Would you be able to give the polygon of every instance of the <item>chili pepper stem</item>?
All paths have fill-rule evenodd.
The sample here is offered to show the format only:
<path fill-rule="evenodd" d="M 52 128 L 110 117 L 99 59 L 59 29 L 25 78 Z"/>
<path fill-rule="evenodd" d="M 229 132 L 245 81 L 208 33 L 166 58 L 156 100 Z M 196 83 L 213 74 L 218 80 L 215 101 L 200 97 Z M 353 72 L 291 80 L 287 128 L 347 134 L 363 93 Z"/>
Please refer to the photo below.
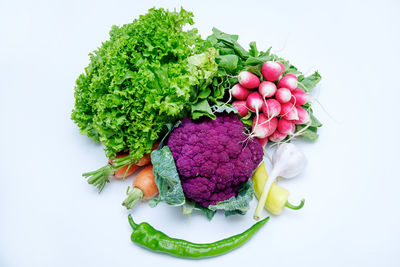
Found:
<path fill-rule="evenodd" d="M 113 175 L 114 173 L 114 168 L 112 165 L 108 164 L 97 170 L 90 172 L 84 173 L 81 175 L 87 178 L 88 183 L 93 185 L 97 187 L 100 193 L 103 189 L 105 185 L 105 184 L 109 182 L 109 177 Z"/>
<path fill-rule="evenodd" d="M 130 213 L 128 216 L 129 223 L 131 226 L 133 230 L 137 230 L 136 229 L 138 226 L 139 225 L 134 222 L 132 217 Z"/>
<path fill-rule="evenodd" d="M 305 199 L 302 199 L 299 205 L 295 206 L 296 205 L 293 205 L 287 201 L 285 205 L 286 207 L 291 209 L 294 210 L 298 210 L 302 208 L 303 207 L 305 203 Z"/>
<path fill-rule="evenodd" d="M 126 207 L 128 209 L 132 209 L 136 205 L 139 200 L 143 198 L 143 191 L 140 189 L 136 187 L 134 187 L 128 194 L 127 198 L 122 202 L 122 205 Z"/>

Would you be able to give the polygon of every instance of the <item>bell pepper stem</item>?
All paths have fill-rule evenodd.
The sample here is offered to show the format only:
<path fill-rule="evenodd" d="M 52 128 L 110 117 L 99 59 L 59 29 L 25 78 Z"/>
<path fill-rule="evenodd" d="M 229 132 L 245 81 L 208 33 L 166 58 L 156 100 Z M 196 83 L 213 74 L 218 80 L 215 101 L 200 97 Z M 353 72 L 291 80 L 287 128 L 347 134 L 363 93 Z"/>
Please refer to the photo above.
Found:
<path fill-rule="evenodd" d="M 305 199 L 302 199 L 299 205 L 295 206 L 296 205 L 293 205 L 287 201 L 285 205 L 286 207 L 291 209 L 293 210 L 297 210 L 301 209 L 304 205 L 305 201 Z"/>

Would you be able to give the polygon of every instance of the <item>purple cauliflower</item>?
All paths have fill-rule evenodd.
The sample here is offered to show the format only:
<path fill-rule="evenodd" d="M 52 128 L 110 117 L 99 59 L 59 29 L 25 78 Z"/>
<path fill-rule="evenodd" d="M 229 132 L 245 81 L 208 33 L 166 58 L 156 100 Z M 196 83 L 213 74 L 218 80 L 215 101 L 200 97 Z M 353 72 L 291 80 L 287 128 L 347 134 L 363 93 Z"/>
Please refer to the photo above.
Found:
<path fill-rule="evenodd" d="M 180 177 L 183 190 L 186 197 L 195 201 L 205 207 L 230 198 L 236 196 L 242 184 L 248 180 L 261 161 L 263 156 L 263 149 L 257 140 L 246 140 L 247 136 L 244 132 L 244 125 L 235 114 L 219 114 L 215 120 L 209 119 L 205 119 L 199 122 L 194 122 L 188 118 L 184 119 L 180 125 L 171 133 L 168 141 L 168 145 L 172 153 Z"/>

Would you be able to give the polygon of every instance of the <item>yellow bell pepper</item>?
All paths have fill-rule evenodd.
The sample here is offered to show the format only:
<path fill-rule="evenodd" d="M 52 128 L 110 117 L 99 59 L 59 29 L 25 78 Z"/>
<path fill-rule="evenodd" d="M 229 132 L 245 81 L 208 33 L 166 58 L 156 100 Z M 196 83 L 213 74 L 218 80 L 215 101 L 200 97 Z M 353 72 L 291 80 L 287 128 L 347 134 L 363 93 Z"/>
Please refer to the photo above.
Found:
<path fill-rule="evenodd" d="M 291 205 L 288 201 L 289 194 L 288 190 L 284 188 L 279 186 L 274 182 L 271 187 L 268 193 L 264 208 L 270 212 L 271 214 L 278 215 L 280 214 L 285 206 L 289 208 L 297 210 L 304 206 L 304 200 L 301 201 L 300 205 L 296 206 Z M 258 200 L 260 196 L 264 187 L 264 185 L 268 178 L 268 175 L 265 168 L 264 161 L 256 170 L 253 175 L 252 179 L 254 183 L 254 190 Z"/>

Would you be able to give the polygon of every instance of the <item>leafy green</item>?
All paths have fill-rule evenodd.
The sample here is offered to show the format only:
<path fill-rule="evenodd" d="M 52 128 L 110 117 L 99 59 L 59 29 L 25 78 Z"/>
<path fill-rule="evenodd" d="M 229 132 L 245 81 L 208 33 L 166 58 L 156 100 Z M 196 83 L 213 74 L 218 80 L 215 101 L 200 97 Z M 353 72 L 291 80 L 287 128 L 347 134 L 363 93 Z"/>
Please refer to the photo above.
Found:
<path fill-rule="evenodd" d="M 322 123 L 314 116 L 312 110 L 310 113 L 311 123 L 311 125 L 309 126 L 314 127 L 322 127 Z"/>
<path fill-rule="evenodd" d="M 257 48 L 256 42 L 252 41 L 254 42 L 250 42 L 249 47 L 250 45 L 249 54 L 249 55 L 253 57 L 257 57 L 259 53 L 259 52 Z"/>
<path fill-rule="evenodd" d="M 257 54 L 253 54 L 249 51 L 251 56 L 244 62 L 244 65 L 254 66 L 257 65 L 261 65 L 267 61 L 273 60 L 277 60 L 277 56 L 269 53 L 272 47 L 271 47 L 266 51 L 264 52 L 262 51 Z M 253 46 L 255 47 L 255 42 L 253 42 L 250 45 L 251 49 L 253 49 L 252 44 L 253 43 L 254 43 Z"/>
<path fill-rule="evenodd" d="M 225 112 L 229 114 L 230 113 L 238 113 L 238 112 L 237 108 L 232 106 L 228 104 L 224 105 L 215 105 L 211 107 L 214 113 L 221 113 Z"/>
<path fill-rule="evenodd" d="M 203 116 L 206 116 L 211 118 L 214 119 L 216 118 L 212 111 L 210 106 L 207 100 L 201 100 L 201 101 L 191 106 L 191 118 L 195 120 Z"/>
<path fill-rule="evenodd" d="M 164 137 L 161 140 L 159 144 L 158 149 L 160 149 L 164 147 L 165 143 L 166 142 L 169 135 L 172 131 L 174 129 L 180 125 L 181 123 L 181 121 L 177 121 L 175 124 L 169 123 L 168 122 L 165 126 L 168 130 Z"/>
<path fill-rule="evenodd" d="M 195 203 L 195 205 L 194 209 L 203 212 L 205 216 L 206 216 L 208 220 L 212 220 L 212 219 L 216 213 L 216 211 L 211 210 L 205 207 L 204 207 L 197 203 Z"/>
<path fill-rule="evenodd" d="M 117 152 L 130 151 L 130 160 L 134 162 L 150 151 L 152 146 L 165 132 L 164 123 L 172 123 L 189 115 L 194 105 L 196 113 L 209 114 L 209 110 L 206 105 L 195 106 L 200 102 L 209 97 L 214 101 L 221 97 L 221 87 L 214 90 L 211 84 L 219 71 L 215 59 L 219 52 L 215 48 L 203 46 L 205 42 L 198 34 L 196 29 L 182 30 L 187 24 L 193 25 L 193 14 L 183 9 L 171 12 L 167 10 L 153 8 L 139 18 L 130 23 L 119 27 L 113 26 L 110 32 L 110 38 L 90 55 L 90 63 L 76 81 L 75 94 L 75 106 L 72 112 L 71 117 L 78 126 L 81 132 L 96 141 L 104 144 L 107 157 L 115 157 Z"/>
<path fill-rule="evenodd" d="M 306 140 L 313 141 L 317 140 L 319 136 L 317 132 L 319 127 L 322 127 L 322 123 L 314 116 L 313 111 L 309 106 L 311 104 L 307 103 L 306 106 L 310 115 L 311 122 L 310 124 L 296 125 L 296 132 L 301 130 L 302 131 L 300 135 L 298 136 Z M 303 128 L 308 127 L 305 129 Z"/>
<path fill-rule="evenodd" d="M 265 63 L 265 62 L 270 60 L 272 59 L 271 56 L 267 55 L 263 55 L 265 56 L 253 57 L 252 56 L 247 59 L 244 64 L 247 65 L 256 65 Z"/>
<path fill-rule="evenodd" d="M 185 204 L 185 198 L 173 157 L 171 152 L 168 146 L 165 146 L 160 149 L 154 150 L 151 154 L 151 159 L 153 166 L 153 172 L 155 176 L 155 180 L 157 187 L 159 191 L 159 195 L 157 200 L 152 201 L 151 205 L 157 204 L 158 202 L 162 201 L 170 205 L 179 206 Z"/>
<path fill-rule="evenodd" d="M 299 76 L 298 81 L 299 79 L 299 87 L 303 89 L 307 92 L 311 91 L 316 85 L 320 82 L 321 78 L 320 74 L 317 71 L 312 74 L 312 75 L 305 77 L 303 75 Z"/>
<path fill-rule="evenodd" d="M 297 75 L 302 73 L 299 71 L 298 70 L 295 66 L 291 65 L 289 65 L 285 72 L 285 74 L 292 74 Z"/>
<path fill-rule="evenodd" d="M 191 214 L 195 208 L 195 203 L 194 201 L 190 201 L 186 200 L 184 204 L 182 206 L 182 214 L 187 215 Z"/>
<path fill-rule="evenodd" d="M 246 119 L 242 118 L 241 121 L 245 124 L 251 127 L 253 124 L 253 118 L 250 118 Z"/>
<path fill-rule="evenodd" d="M 235 55 L 222 55 L 218 57 L 217 56 L 217 60 L 218 66 L 231 72 L 235 70 L 237 70 L 236 69 L 238 65 L 239 57 Z"/>
<path fill-rule="evenodd" d="M 194 210 L 197 210 L 203 212 L 206 217 L 210 220 L 213 218 L 216 213 L 216 212 L 204 207 L 193 201 L 187 199 L 185 203 L 182 207 L 182 213 L 186 215 L 190 215 Z"/>
<path fill-rule="evenodd" d="M 262 64 L 257 64 L 259 65 L 251 65 L 244 67 L 244 69 L 242 70 L 246 70 L 258 76 L 262 76 Z"/>
<path fill-rule="evenodd" d="M 190 74 L 188 78 L 191 82 L 191 84 L 196 85 L 197 91 L 192 97 L 193 101 L 192 104 L 195 104 L 199 99 L 206 98 L 209 96 L 212 90 L 209 86 L 212 82 L 212 81 L 218 70 L 218 66 L 216 62 L 217 50 L 214 48 L 209 48 L 203 53 L 194 55 L 188 58 L 188 70 Z"/>
<path fill-rule="evenodd" d="M 253 183 L 249 178 L 248 182 L 244 183 L 242 187 L 239 191 L 237 196 L 236 197 L 232 197 L 227 200 L 219 202 L 215 205 L 211 205 L 207 208 L 213 211 L 219 210 L 223 210 L 225 211 L 225 215 L 228 216 L 236 214 L 240 214 L 242 215 L 246 213 L 249 209 L 250 208 L 249 203 L 252 199 L 254 194 Z"/>
<path fill-rule="evenodd" d="M 214 35 L 217 40 L 222 42 L 227 46 L 235 51 L 236 54 L 242 58 L 246 59 L 250 56 L 249 52 L 242 47 L 237 41 L 238 39 L 238 35 L 233 35 L 227 34 L 213 27 L 212 31 Z"/>
<path fill-rule="evenodd" d="M 207 208 L 202 206 L 195 202 L 187 199 L 185 203 L 182 207 L 182 213 L 186 215 L 191 214 L 194 210 L 198 210 L 204 213 L 209 220 L 211 220 L 218 210 L 224 210 L 225 216 L 238 215 L 244 215 L 250 208 L 249 204 L 253 197 L 254 194 L 253 183 L 250 178 L 249 181 L 243 184 L 236 197 L 232 197 L 227 200 L 219 202 L 215 205 L 211 205 Z"/>
<path fill-rule="evenodd" d="M 318 139 L 317 128 L 318 127 L 314 127 L 310 126 L 302 132 L 299 136 L 306 140 L 313 141 L 317 140 Z M 307 126 L 304 125 L 296 125 L 296 132 L 302 130 Z"/>

